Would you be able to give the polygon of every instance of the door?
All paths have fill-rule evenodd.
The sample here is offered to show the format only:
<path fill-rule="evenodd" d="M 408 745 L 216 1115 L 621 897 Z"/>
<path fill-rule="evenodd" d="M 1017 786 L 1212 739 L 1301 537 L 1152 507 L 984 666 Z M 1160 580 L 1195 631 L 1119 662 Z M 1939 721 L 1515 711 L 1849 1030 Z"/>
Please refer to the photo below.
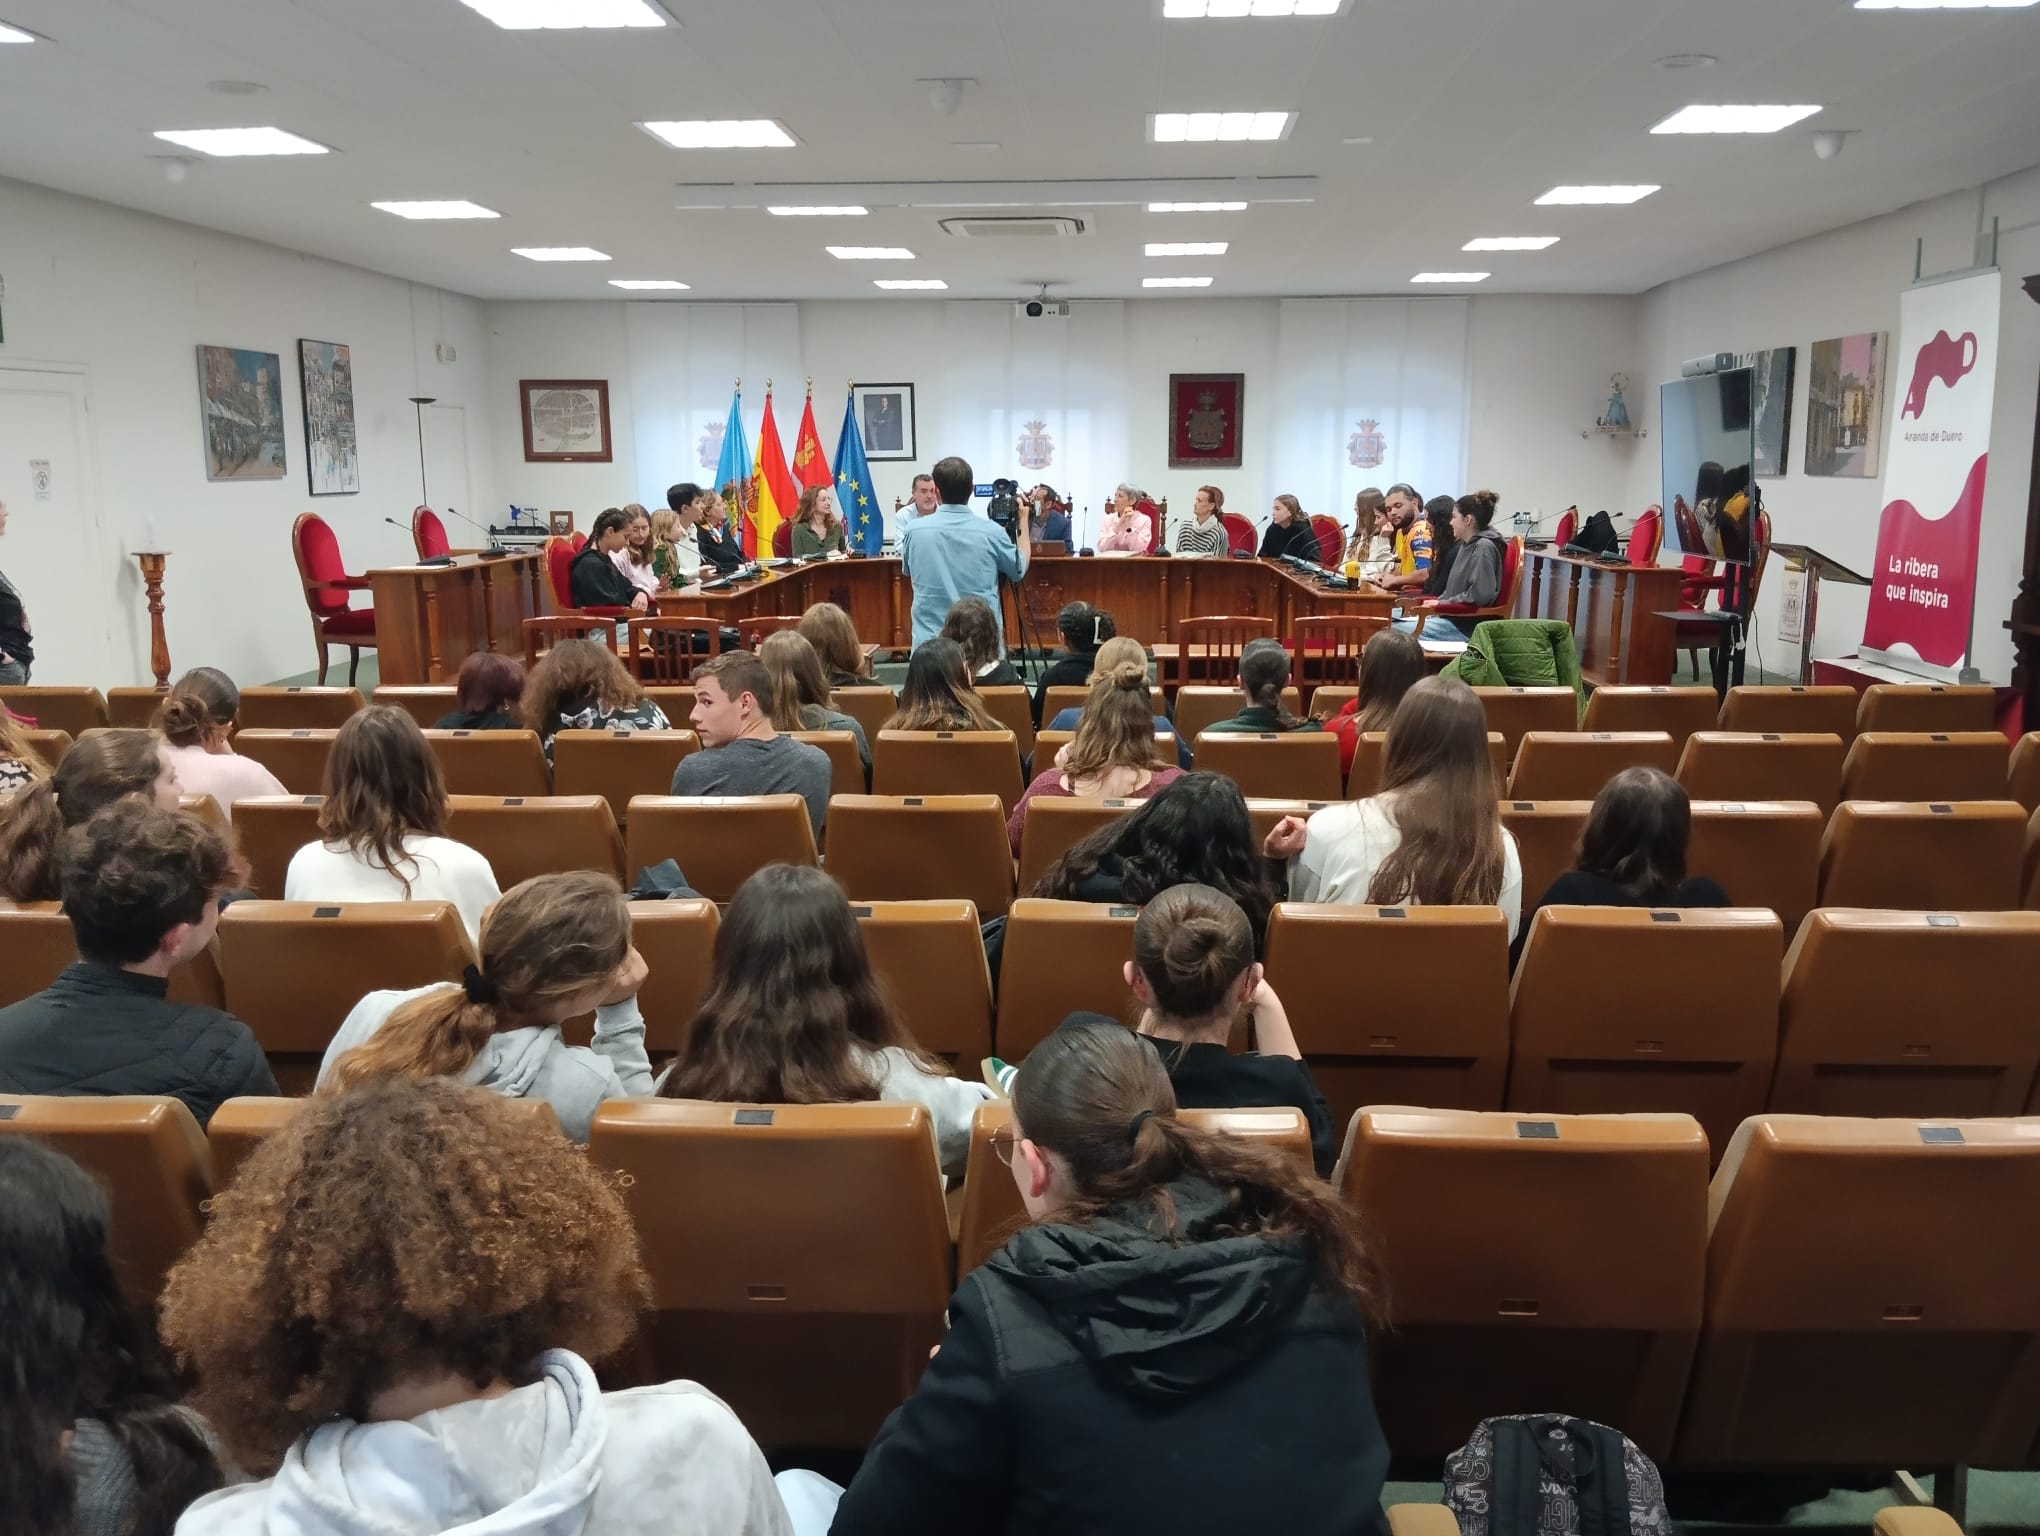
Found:
<path fill-rule="evenodd" d="M 470 503 L 464 408 L 437 404 L 423 408 L 422 423 L 426 484 L 434 510 L 458 513 L 486 524 L 488 517 Z M 457 518 L 445 519 L 450 543 L 457 548 L 477 548 L 484 540 L 479 530 Z"/>
<path fill-rule="evenodd" d="M 140 579 L 134 569 L 121 570 L 122 553 L 107 540 L 91 475 L 86 379 L 83 373 L 0 366 L 0 498 L 10 513 L 4 538 L 0 538 L 0 565 L 22 596 L 36 639 L 33 683 L 105 686 L 137 682 L 135 655 L 147 653 L 145 637 L 138 652 L 132 633 L 124 631 L 116 648 L 116 623 L 132 628 Z"/>

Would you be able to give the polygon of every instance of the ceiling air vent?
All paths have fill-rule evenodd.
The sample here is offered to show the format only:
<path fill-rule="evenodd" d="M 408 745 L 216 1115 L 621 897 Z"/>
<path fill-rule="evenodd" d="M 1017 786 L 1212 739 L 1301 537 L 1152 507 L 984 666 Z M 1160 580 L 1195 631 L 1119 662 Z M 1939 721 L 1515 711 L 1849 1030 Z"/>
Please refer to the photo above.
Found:
<path fill-rule="evenodd" d="M 995 238 L 1000 239 L 1080 236 L 1086 232 L 1083 219 L 1061 216 L 1029 215 L 997 216 L 956 217 L 940 220 L 940 228 L 948 235 L 961 238 Z"/>

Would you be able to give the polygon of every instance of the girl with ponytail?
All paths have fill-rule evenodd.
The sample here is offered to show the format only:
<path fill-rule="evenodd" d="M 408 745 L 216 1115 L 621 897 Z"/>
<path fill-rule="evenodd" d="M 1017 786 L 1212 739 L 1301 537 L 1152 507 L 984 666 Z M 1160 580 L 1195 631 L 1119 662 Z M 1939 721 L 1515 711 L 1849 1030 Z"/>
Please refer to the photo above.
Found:
<path fill-rule="evenodd" d="M 96 812 L 131 794 L 151 798 L 162 808 L 174 810 L 179 806 L 179 784 L 156 736 L 142 730 L 102 730 L 85 735 L 67 752 L 54 772 L 18 792 L 0 808 L 0 896 L 19 903 L 60 901 L 58 845 L 65 830 L 88 821 Z"/>
<path fill-rule="evenodd" d="M 649 1096 L 654 1086 L 637 996 L 648 970 L 632 944 L 629 904 L 616 880 L 604 874 L 582 871 L 538 876 L 515 886 L 492 905 L 482 919 L 478 965 L 469 965 L 460 983 L 438 983 L 407 991 L 376 991 L 365 996 L 346 1017 L 321 1063 L 318 1087 L 337 1091 L 392 1077 L 452 1077 L 512 1097 L 542 1097 L 553 1105 L 565 1133 L 585 1143 L 594 1111 L 605 1099 Z M 596 1016 L 591 1047 L 568 1046 L 561 1037 L 561 1023 L 592 1010 Z"/>
<path fill-rule="evenodd" d="M 1375 1530 L 1388 1454 L 1370 1396 L 1365 1322 L 1377 1305 L 1373 1269 L 1351 1213 L 1332 1189 L 1284 1154 L 1182 1124 L 1169 1078 L 1152 1046 L 1113 1022 L 1070 1022 L 1031 1052 L 1013 1080 L 1011 1141 L 1000 1143 L 1032 1222 L 962 1282 L 950 1304 L 950 1332 L 909 1400 L 889 1419 L 835 1512 L 831 1536 L 932 1536 L 983 1524 L 988 1509 L 1005 1535 L 1097 1536 L 1131 1530 L 1274 1531 L 1300 1536 Z"/>
<path fill-rule="evenodd" d="M 1062 797 L 1147 799 L 1182 775 L 1182 769 L 1159 756 L 1145 652 L 1135 650 L 1117 661 L 1106 657 L 1103 649 L 1072 740 L 1053 765 L 1036 776 L 1010 814 L 1008 829 L 1013 852 L 1017 858 L 1028 808 L 1035 799 Z"/>
<path fill-rule="evenodd" d="M 235 799 L 288 794 L 281 782 L 264 765 L 238 756 L 230 745 L 240 702 L 238 687 L 223 672 L 206 666 L 189 671 L 171 690 L 158 710 L 157 724 L 164 738 L 163 755 L 169 760 L 183 794 L 211 796 L 230 821 Z"/>

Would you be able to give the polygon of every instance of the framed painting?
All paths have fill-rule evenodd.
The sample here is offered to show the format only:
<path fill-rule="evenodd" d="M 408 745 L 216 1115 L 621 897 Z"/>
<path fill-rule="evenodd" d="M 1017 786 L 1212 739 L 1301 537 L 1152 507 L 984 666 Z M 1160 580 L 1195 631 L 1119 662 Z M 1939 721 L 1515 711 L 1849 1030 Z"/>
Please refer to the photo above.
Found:
<path fill-rule="evenodd" d="M 317 496 L 358 493 L 360 488 L 355 411 L 350 348 L 342 344 L 300 338 L 300 369 L 310 495 Z"/>
<path fill-rule="evenodd" d="M 1749 366 L 1753 371 L 1751 408 L 1755 426 L 1755 456 L 1752 472 L 1760 479 L 1772 479 L 1787 473 L 1793 387 L 1796 368 L 1796 348 L 1786 347 L 1736 356 L 1737 366 Z"/>
<path fill-rule="evenodd" d="M 524 380 L 519 382 L 525 463 L 607 463 L 613 461 L 607 380 Z"/>
<path fill-rule="evenodd" d="M 1879 473 L 1888 333 L 1868 333 L 1816 342 L 1811 346 L 1808 384 L 1805 471 L 1809 476 L 1875 478 Z"/>
<path fill-rule="evenodd" d="M 197 349 L 207 476 L 210 481 L 281 479 L 287 472 L 279 355 L 225 347 L 201 345 Z"/>
<path fill-rule="evenodd" d="M 1168 465 L 1172 468 L 1237 468 L 1242 464 L 1244 374 L 1170 374 L 1169 379 L 1169 426 Z"/>
<path fill-rule="evenodd" d="M 850 389 L 867 461 L 911 461 L 917 458 L 914 384 L 909 383 L 853 383 Z"/>

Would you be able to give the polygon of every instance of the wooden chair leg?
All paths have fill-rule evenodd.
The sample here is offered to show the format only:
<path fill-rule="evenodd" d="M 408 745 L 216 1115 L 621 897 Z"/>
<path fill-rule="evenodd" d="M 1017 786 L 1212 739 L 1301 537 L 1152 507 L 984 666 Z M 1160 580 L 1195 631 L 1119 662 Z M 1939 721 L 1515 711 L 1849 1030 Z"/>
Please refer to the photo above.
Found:
<path fill-rule="evenodd" d="M 316 619 L 314 619 L 315 644 L 318 657 L 318 682 L 320 686 L 325 686 L 329 661 L 327 644 Z"/>
<path fill-rule="evenodd" d="M 349 653 L 350 657 L 348 678 L 350 687 L 357 686 L 357 679 L 360 647 L 349 646 Z"/>

